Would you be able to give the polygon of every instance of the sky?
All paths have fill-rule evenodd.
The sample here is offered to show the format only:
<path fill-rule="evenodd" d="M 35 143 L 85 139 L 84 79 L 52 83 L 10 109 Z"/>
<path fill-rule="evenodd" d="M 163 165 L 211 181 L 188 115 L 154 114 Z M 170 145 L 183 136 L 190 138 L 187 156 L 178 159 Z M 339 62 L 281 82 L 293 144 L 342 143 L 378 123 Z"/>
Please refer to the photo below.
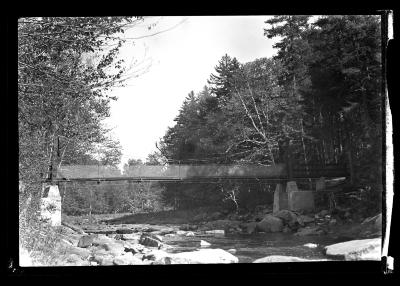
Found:
<path fill-rule="evenodd" d="M 126 81 L 125 86 L 113 90 L 111 95 L 116 96 L 119 100 L 111 102 L 111 115 L 105 122 L 106 126 L 113 128 L 112 135 L 120 141 L 122 148 L 122 165 L 130 158 L 145 160 L 148 154 L 156 150 L 155 143 L 163 137 L 168 127 L 174 126 L 174 121 L 185 98 L 192 90 L 196 93 L 200 92 L 207 83 L 211 73 L 215 73 L 215 67 L 224 54 L 234 57 L 241 63 L 249 62 L 262 57 L 270 57 L 276 52 L 273 48 L 274 41 L 263 35 L 264 22 L 269 16 L 200 16 L 182 17 L 156 17 L 146 18 L 144 22 L 123 33 L 127 40 L 122 49 L 120 55 L 128 65 L 132 64 L 133 68 L 130 73 L 136 70 L 137 77 L 132 77 Z M 151 29 L 146 28 L 152 23 L 157 24 Z M 139 37 L 142 39 L 131 40 Z"/>

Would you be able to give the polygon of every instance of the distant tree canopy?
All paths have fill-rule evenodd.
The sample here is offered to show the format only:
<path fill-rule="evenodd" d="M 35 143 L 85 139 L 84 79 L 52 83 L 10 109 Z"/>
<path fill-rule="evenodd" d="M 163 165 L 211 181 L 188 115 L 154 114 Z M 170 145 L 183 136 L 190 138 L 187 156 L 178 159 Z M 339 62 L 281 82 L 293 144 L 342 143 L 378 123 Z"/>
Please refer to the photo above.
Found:
<path fill-rule="evenodd" d="M 366 16 L 319 16 L 313 23 L 310 16 L 275 16 L 266 21 L 265 36 L 270 38 L 281 37 L 274 47 L 278 49 L 277 55 L 272 58 L 263 58 L 243 64 L 226 54 L 222 57 L 210 78 L 206 87 L 199 93 L 190 92 L 184 101 L 173 127 L 169 128 L 159 145 L 162 155 L 172 162 L 184 162 L 196 164 L 223 163 L 246 163 L 270 165 L 285 161 L 285 150 L 290 145 L 295 164 L 345 164 L 352 176 L 354 188 L 366 190 L 366 208 L 375 209 L 380 208 L 382 187 L 382 101 L 380 16 Z M 170 203 L 184 207 L 188 207 L 195 202 L 207 204 L 210 198 L 217 203 L 230 192 L 216 199 L 221 187 L 189 186 L 182 187 L 172 184 L 167 186 L 165 194 Z M 209 188 L 214 189 L 213 195 L 208 194 Z"/>

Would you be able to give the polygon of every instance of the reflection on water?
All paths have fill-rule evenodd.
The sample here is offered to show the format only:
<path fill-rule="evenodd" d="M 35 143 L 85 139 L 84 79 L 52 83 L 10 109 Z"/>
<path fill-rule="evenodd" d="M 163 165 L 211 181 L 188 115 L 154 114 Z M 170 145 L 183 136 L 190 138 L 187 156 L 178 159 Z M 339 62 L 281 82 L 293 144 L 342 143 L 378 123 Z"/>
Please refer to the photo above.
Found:
<path fill-rule="evenodd" d="M 204 240 L 212 244 L 208 248 L 220 248 L 225 250 L 234 249 L 236 250 L 235 256 L 239 258 L 239 263 L 246 263 L 254 261 L 256 259 L 271 255 L 276 255 L 295 256 L 300 258 L 313 259 L 326 259 L 322 252 L 323 248 L 327 245 L 337 243 L 342 241 L 330 236 L 308 236 L 300 237 L 289 234 L 278 233 L 268 234 L 259 233 L 250 235 L 242 234 L 235 234 L 223 236 L 206 236 L 182 237 L 178 236 L 172 237 L 165 237 L 165 243 L 175 246 L 169 252 L 174 253 L 186 251 L 193 251 L 200 248 L 200 240 Z M 311 248 L 303 246 L 308 243 L 318 244 L 317 248 Z"/>

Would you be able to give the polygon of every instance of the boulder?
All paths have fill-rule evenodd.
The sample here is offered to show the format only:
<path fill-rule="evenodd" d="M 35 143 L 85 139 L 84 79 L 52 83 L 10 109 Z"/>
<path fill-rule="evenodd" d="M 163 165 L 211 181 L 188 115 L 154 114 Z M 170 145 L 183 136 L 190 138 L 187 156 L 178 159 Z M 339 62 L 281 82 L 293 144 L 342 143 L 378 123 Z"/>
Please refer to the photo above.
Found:
<path fill-rule="evenodd" d="M 67 254 L 73 254 L 77 255 L 83 259 L 87 259 L 91 254 L 91 251 L 89 249 L 85 248 L 77 247 L 73 246 L 69 246 L 65 248 Z"/>
<path fill-rule="evenodd" d="M 82 248 L 86 248 L 91 246 L 93 244 L 94 236 L 92 235 L 85 235 L 83 236 L 79 239 L 78 244 L 77 246 Z"/>
<path fill-rule="evenodd" d="M 179 230 L 175 233 L 178 235 L 186 235 L 187 232 L 182 230 Z"/>
<path fill-rule="evenodd" d="M 159 232 L 160 236 L 161 235 L 171 234 L 175 232 L 174 228 L 162 228 Z"/>
<path fill-rule="evenodd" d="M 118 256 L 113 259 L 113 264 L 116 265 L 139 265 L 143 264 L 142 260 L 141 260 L 133 255 L 131 252 L 129 252 Z"/>
<path fill-rule="evenodd" d="M 122 245 L 117 243 L 113 243 L 112 242 L 108 243 L 96 244 L 97 250 L 101 250 L 102 249 L 108 253 L 108 254 L 116 256 L 117 255 L 123 254 L 125 251 L 125 247 Z"/>
<path fill-rule="evenodd" d="M 190 231 L 188 232 L 187 232 L 185 236 L 189 237 L 190 236 L 195 236 L 194 232 Z"/>
<path fill-rule="evenodd" d="M 164 259 L 165 257 L 169 257 L 173 254 L 170 254 L 162 250 L 153 250 L 148 253 L 144 255 L 143 256 L 143 260 L 148 259 L 146 260 L 158 261 Z M 164 264 L 169 264 L 170 263 L 166 263 Z M 161 263 L 159 264 L 163 264 L 164 263 Z"/>
<path fill-rule="evenodd" d="M 238 251 L 235 249 L 229 249 L 226 251 L 232 254 L 234 254 Z"/>
<path fill-rule="evenodd" d="M 375 238 L 371 239 L 355 240 L 330 245 L 325 247 L 326 255 L 328 256 L 346 260 L 381 260 L 382 253 L 381 252 L 381 238 Z"/>
<path fill-rule="evenodd" d="M 93 261 L 97 262 L 98 264 L 103 266 L 114 265 L 113 260 L 114 260 L 113 256 L 109 255 L 103 255 L 97 254 L 93 256 Z"/>
<path fill-rule="evenodd" d="M 143 234 L 140 238 L 139 243 L 145 246 L 156 247 L 161 247 L 162 245 L 161 240 L 162 238 L 157 235 L 155 235 Z"/>
<path fill-rule="evenodd" d="M 132 229 L 124 228 L 120 228 L 116 230 L 116 233 L 119 234 L 129 234 L 134 233 L 134 230 Z"/>
<path fill-rule="evenodd" d="M 189 252 L 184 252 L 171 255 L 171 264 L 209 264 L 230 263 L 238 263 L 238 258 L 226 251 L 221 249 L 200 249 L 200 250 Z"/>
<path fill-rule="evenodd" d="M 125 241 L 130 240 L 139 240 L 140 238 L 141 237 L 137 234 L 122 234 L 122 235 L 121 239 Z"/>
<path fill-rule="evenodd" d="M 216 229 L 218 230 L 209 230 L 205 231 L 206 234 L 217 235 L 224 235 L 225 233 L 225 231 L 224 230 L 220 230 Z"/>
<path fill-rule="evenodd" d="M 303 245 L 305 247 L 312 248 L 316 248 L 319 246 L 316 244 L 312 243 L 308 243 Z"/>
<path fill-rule="evenodd" d="M 300 262 L 319 261 L 325 261 L 328 259 L 317 259 L 313 260 L 296 257 L 291 256 L 287 256 L 273 255 L 274 256 L 269 256 L 258 259 L 257 259 L 252 263 L 267 263 L 286 262 Z"/>
<path fill-rule="evenodd" d="M 124 251 L 126 252 L 130 252 L 134 254 L 139 253 L 140 253 L 144 250 L 144 246 L 140 244 L 126 244 L 124 247 Z"/>
<path fill-rule="evenodd" d="M 264 232 L 278 232 L 282 231 L 283 227 L 283 223 L 281 219 L 273 216 L 271 215 L 266 215 L 264 218 L 264 219 L 257 223 L 257 230 Z"/>
<path fill-rule="evenodd" d="M 207 247 L 211 245 L 211 244 L 206 241 L 202 240 L 200 240 L 200 246 L 203 247 Z"/>
<path fill-rule="evenodd" d="M 316 235 L 321 235 L 326 233 L 318 226 L 312 227 L 306 226 L 308 227 L 301 228 L 293 235 L 299 236 Z"/>
<path fill-rule="evenodd" d="M 276 217 L 282 219 L 284 223 L 291 227 L 295 226 L 298 223 L 303 224 L 303 222 L 298 219 L 298 215 L 291 211 L 287 210 L 280 210 L 273 215 Z"/>
<path fill-rule="evenodd" d="M 257 224 L 256 222 L 251 222 L 244 225 L 247 235 L 248 234 L 252 234 L 256 232 Z"/>
<path fill-rule="evenodd" d="M 311 223 L 314 222 L 315 219 L 312 217 L 305 215 L 300 215 L 299 217 L 301 221 L 305 224 Z"/>

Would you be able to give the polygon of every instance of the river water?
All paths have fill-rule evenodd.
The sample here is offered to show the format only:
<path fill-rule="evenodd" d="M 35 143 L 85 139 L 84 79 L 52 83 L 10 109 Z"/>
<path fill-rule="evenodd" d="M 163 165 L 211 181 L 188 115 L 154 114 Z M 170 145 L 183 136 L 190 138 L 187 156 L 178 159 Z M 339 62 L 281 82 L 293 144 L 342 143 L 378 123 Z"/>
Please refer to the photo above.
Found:
<path fill-rule="evenodd" d="M 276 255 L 293 256 L 308 259 L 326 259 L 322 251 L 325 246 L 344 241 L 328 235 L 316 236 L 295 236 L 289 233 L 259 233 L 257 234 L 234 234 L 207 236 L 197 236 L 187 237 L 183 236 L 165 237 L 164 240 L 167 245 L 175 246 L 167 251 L 173 253 L 188 251 L 193 251 L 202 248 L 200 245 L 200 240 L 204 240 L 211 244 L 208 248 L 218 248 L 226 250 L 234 249 L 237 251 L 233 254 L 239 259 L 239 263 L 250 263 L 259 258 L 272 255 Z M 303 245 L 312 243 L 318 245 L 314 249 Z"/>

